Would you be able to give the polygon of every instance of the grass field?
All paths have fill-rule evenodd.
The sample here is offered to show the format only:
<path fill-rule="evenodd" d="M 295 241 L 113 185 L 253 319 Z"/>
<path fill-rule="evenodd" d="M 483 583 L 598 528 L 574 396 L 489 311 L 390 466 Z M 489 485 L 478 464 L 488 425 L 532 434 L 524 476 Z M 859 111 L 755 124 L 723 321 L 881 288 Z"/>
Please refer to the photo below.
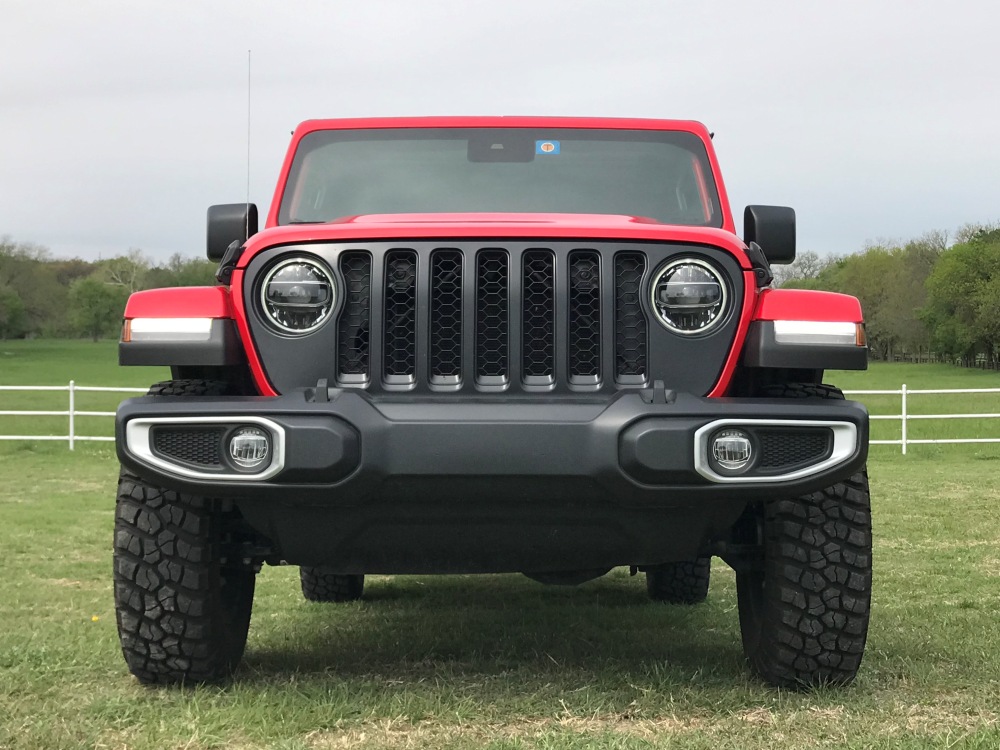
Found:
<path fill-rule="evenodd" d="M 770 689 L 748 677 L 740 648 L 733 573 L 716 561 L 708 603 L 690 608 L 649 603 L 641 580 L 622 570 L 578 588 L 543 587 L 517 575 L 473 577 L 372 577 L 362 602 L 345 605 L 310 604 L 300 597 L 295 569 L 265 568 L 260 577 L 246 661 L 231 685 L 162 691 L 142 688 L 128 675 L 117 645 L 111 587 L 111 534 L 116 463 L 110 444 L 83 445 L 71 453 L 59 444 L 14 443 L 0 446 L 0 537 L 0 748 L 414 748 L 879 748 L 1000 747 L 1000 492 L 996 477 L 1000 453 L 991 446 L 917 447 L 904 459 L 895 447 L 874 450 L 871 462 L 876 549 L 873 615 L 868 650 L 858 681 L 851 688 L 795 694 Z M 143 385 L 164 375 L 115 370 L 113 345 L 45 343 L 44 364 L 33 364 L 35 341 L 0 360 L 0 383 L 31 382 Z M 847 388 L 991 386 L 997 375 L 930 366 L 895 366 L 829 378 Z M 82 352 L 103 353 L 81 366 Z"/>

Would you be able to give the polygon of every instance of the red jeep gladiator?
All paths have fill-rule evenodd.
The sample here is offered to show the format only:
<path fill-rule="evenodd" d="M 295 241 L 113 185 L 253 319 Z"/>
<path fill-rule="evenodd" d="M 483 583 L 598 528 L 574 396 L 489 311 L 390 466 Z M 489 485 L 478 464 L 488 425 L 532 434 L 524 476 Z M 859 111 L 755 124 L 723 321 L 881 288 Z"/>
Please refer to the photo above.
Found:
<path fill-rule="evenodd" d="M 365 574 L 522 573 L 542 583 L 577 584 L 622 565 L 644 573 L 651 599 L 686 605 L 707 595 L 712 555 L 735 568 L 743 644 L 751 669 L 771 684 L 791 687 L 849 683 L 861 663 L 870 615 L 871 559 L 867 411 L 822 381 L 825 369 L 865 369 L 868 355 L 859 301 L 833 293 L 771 289 L 771 266 L 795 257 L 795 214 L 789 207 L 749 206 L 738 238 L 709 132 L 696 121 L 488 117 L 309 121 L 295 130 L 263 231 L 254 204 L 213 205 L 208 211 L 208 257 L 219 261 L 218 286 L 138 291 L 128 302 L 120 347 L 121 365 L 169 365 L 172 379 L 121 405 L 115 424 L 120 477 L 113 548 L 117 623 L 127 667 L 144 684 L 221 680 L 238 665 L 245 647 L 257 571 L 264 563 L 300 565 L 303 594 L 313 601 L 346 601 L 361 597 Z"/>

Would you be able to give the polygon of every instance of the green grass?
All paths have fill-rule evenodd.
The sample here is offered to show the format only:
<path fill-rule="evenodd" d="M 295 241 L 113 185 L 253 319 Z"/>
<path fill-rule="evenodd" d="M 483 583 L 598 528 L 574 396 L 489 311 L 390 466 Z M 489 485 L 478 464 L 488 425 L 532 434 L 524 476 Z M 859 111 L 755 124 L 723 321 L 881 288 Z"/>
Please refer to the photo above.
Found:
<path fill-rule="evenodd" d="M 370 577 L 365 600 L 347 605 L 316 605 L 301 599 L 295 569 L 267 568 L 261 573 L 246 659 L 232 684 L 211 688 L 150 690 L 137 685 L 126 671 L 115 633 L 111 580 L 111 540 L 116 464 L 110 444 L 84 445 L 71 454 L 64 444 L 0 443 L 0 547 L 0 748 L 347 748 L 770 748 L 997 748 L 1000 744 L 1000 499 L 993 446 L 916 446 L 905 459 L 895 447 L 874 448 L 870 465 L 875 523 L 875 583 L 872 628 L 860 677 L 852 688 L 790 695 L 749 679 L 740 649 L 733 572 L 716 561 L 708 603 L 688 609 L 648 602 L 642 581 L 621 570 L 578 588 L 543 587 L 519 576 Z M 163 368 L 117 368 L 115 342 L 0 342 L 0 384 L 145 385 L 168 376 Z M 1000 375 L 939 365 L 876 365 L 867 373 L 829 373 L 827 380 L 847 389 L 1000 387 Z M 983 397 L 932 397 L 923 408 L 915 395 L 910 406 L 931 411 L 1000 411 Z M 11 408 L 63 408 L 65 393 L 46 405 L 20 394 Z M 894 397 L 863 397 L 874 413 L 899 411 Z M 44 421 L 13 418 L 20 427 L 44 425 Z M 939 422 L 945 429 L 970 429 L 968 423 Z M 11 432 L 11 418 L 0 417 L 0 432 Z M 112 409 L 117 396 L 99 404 Z"/>

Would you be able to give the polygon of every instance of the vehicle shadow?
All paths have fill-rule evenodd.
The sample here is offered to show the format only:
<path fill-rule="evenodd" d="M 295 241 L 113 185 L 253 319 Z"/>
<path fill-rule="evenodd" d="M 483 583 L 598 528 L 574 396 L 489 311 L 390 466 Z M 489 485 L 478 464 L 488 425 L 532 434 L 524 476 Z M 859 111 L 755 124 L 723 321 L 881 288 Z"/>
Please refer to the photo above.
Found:
<path fill-rule="evenodd" d="M 618 575 L 575 587 L 543 586 L 519 576 L 471 576 L 370 579 L 363 601 L 345 604 L 301 603 L 287 611 L 268 612 L 265 625 L 251 627 L 251 639 L 236 681 L 249 683 L 278 680 L 340 677 L 410 683 L 441 674 L 460 681 L 511 673 L 537 675 L 546 682 L 578 685 L 583 680 L 631 685 L 703 679 L 733 682 L 746 676 L 734 606 L 727 591 L 693 607 L 650 602 L 642 578 L 631 579 Z"/>

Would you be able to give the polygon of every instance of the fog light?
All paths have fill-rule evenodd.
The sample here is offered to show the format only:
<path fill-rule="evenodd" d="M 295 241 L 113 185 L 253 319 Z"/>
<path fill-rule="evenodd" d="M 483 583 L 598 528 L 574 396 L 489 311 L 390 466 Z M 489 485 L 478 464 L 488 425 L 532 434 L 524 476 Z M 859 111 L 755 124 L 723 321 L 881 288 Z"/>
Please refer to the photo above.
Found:
<path fill-rule="evenodd" d="M 712 456 L 717 467 L 727 472 L 738 472 L 747 468 L 751 463 L 753 456 L 753 446 L 749 435 L 744 431 L 737 429 L 726 429 L 719 432 L 713 437 L 711 446 Z"/>
<path fill-rule="evenodd" d="M 259 427 L 241 427 L 233 432 L 229 440 L 229 455 L 233 462 L 240 468 L 251 470 L 260 468 L 268 461 L 270 453 L 270 435 Z"/>

